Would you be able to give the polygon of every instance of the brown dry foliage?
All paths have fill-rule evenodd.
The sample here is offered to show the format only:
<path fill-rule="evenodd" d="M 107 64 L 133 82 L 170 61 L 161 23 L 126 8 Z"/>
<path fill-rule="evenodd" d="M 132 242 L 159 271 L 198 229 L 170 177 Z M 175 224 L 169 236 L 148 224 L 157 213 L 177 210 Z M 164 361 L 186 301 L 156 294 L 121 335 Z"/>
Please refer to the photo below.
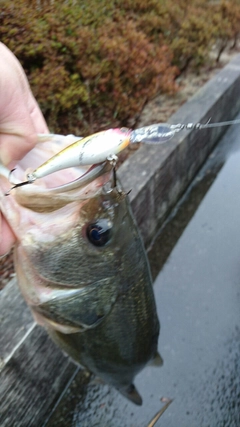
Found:
<path fill-rule="evenodd" d="M 219 45 L 219 58 L 227 42 L 237 43 L 240 12 L 239 0 L 212 2 L 208 0 L 180 0 L 176 2 L 172 0 L 110 0 L 70 1 L 62 3 L 54 1 L 34 1 L 14 0 L 10 3 L 4 1 L 0 14 L 0 38 L 18 57 L 28 76 L 33 92 L 37 99 L 49 125 L 54 132 L 73 133 L 85 135 L 102 128 L 124 125 L 129 127 L 134 125 L 146 102 L 161 92 L 172 92 L 176 90 L 175 79 L 178 73 L 190 66 L 199 69 L 208 59 L 208 52 L 214 43 Z"/>

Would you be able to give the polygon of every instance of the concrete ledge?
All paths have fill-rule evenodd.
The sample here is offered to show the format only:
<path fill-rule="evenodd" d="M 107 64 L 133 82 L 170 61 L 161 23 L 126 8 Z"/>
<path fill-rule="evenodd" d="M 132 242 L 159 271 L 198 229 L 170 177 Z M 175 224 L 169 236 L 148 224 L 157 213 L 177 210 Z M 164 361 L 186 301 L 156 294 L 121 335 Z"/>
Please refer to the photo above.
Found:
<path fill-rule="evenodd" d="M 126 161 L 119 169 L 119 176 L 126 191 L 131 189 L 130 198 L 132 208 L 146 245 L 148 245 L 172 208 L 190 183 L 222 135 L 228 127 L 220 127 L 196 131 L 182 131 L 175 135 L 173 139 L 164 145 L 156 146 L 143 146 Z M 233 119 L 239 111 L 240 107 L 240 55 L 238 55 L 213 78 L 206 84 L 170 118 L 169 122 L 174 124 L 179 123 L 204 123 L 211 118 L 211 122 L 219 122 Z"/>

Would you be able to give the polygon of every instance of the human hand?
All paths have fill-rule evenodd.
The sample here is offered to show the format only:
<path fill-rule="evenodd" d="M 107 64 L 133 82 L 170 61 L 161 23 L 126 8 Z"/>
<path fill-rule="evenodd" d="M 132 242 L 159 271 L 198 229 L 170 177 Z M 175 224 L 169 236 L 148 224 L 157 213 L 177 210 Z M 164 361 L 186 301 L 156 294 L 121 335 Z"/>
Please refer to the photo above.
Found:
<path fill-rule="evenodd" d="M 26 76 L 22 67 L 17 59 L 13 54 L 4 44 L 0 43 L 0 137 L 0 161 L 3 165 L 11 167 L 24 157 L 24 155 L 34 147 L 37 141 L 37 133 L 49 133 L 47 126 L 39 107 L 32 93 Z M 16 239 L 12 230 L 1 212 L 0 215 L 0 256 L 4 255 L 10 250 Z"/>

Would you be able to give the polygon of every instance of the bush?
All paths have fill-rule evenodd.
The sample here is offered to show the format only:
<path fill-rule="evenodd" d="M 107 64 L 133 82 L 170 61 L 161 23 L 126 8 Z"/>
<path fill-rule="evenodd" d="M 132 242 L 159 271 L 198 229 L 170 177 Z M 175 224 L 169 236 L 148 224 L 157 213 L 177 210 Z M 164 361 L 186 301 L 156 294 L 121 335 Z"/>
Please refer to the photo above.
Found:
<path fill-rule="evenodd" d="M 212 12 L 211 17 L 213 32 L 214 37 L 216 45 L 218 51 L 216 61 L 218 62 L 222 53 L 229 44 L 230 40 L 232 43 L 232 47 L 235 47 L 237 43 L 240 31 L 239 27 L 240 17 L 240 0 L 229 0 L 227 1 L 223 0 L 222 2 L 218 3 L 212 5 Z"/>
<path fill-rule="evenodd" d="M 43 5 L 41 9 L 19 2 L 12 2 L 10 6 L 6 4 L 2 9 L 0 20 L 0 29 L 1 39 L 18 57 L 28 76 L 32 89 L 51 128 L 56 132 L 68 132 L 80 134 L 87 134 L 104 127 L 133 124 L 145 103 L 159 91 L 173 91 L 175 87 L 174 79 L 178 70 L 171 63 L 172 58 L 170 50 L 166 45 L 159 46 L 151 42 L 132 19 L 128 21 L 117 9 L 115 13 L 108 2 L 95 2 L 94 17 L 80 4 L 75 6 L 64 4 Z M 102 7 L 103 3 L 107 7 L 107 11 Z"/>
<path fill-rule="evenodd" d="M 34 1 L 12 0 L 12 2 L 3 2 L 0 14 L 0 38 L 17 56 L 25 69 L 35 96 L 52 131 L 85 135 L 102 128 L 124 125 L 133 126 L 147 101 L 161 92 L 176 90 L 175 79 L 179 72 L 191 66 L 198 70 L 208 58 L 208 52 L 213 44 L 220 43 L 219 53 L 230 39 L 236 42 L 238 35 L 238 27 L 240 8 L 238 0 L 223 1 L 214 3 L 207 0 L 194 0 L 190 3 L 186 0 L 148 0 L 91 0 L 87 2 L 80 0 L 60 2 L 38 0 Z"/>

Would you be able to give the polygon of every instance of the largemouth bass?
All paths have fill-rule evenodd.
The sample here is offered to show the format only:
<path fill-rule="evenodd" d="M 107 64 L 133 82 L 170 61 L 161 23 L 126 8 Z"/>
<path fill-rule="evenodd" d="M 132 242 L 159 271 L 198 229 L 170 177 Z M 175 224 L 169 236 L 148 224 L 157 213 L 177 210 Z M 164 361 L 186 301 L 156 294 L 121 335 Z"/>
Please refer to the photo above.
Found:
<path fill-rule="evenodd" d="M 112 171 L 112 166 L 108 161 L 94 166 L 89 170 L 82 170 L 80 180 L 76 179 L 79 174 L 79 169 L 69 170 L 65 175 L 61 172 L 41 179 L 31 185 L 16 188 L 6 196 L 10 188 L 6 171 L 2 167 L 1 186 L 2 191 L 1 208 L 17 238 L 15 250 L 15 268 L 20 289 L 37 322 L 45 328 L 53 340 L 72 358 L 82 366 L 114 387 L 136 404 L 141 404 L 142 400 L 133 383 L 135 376 L 149 363 L 154 360 L 161 366 L 162 361 L 157 352 L 159 326 L 148 261 L 140 234 L 132 213 L 128 199 Z M 59 149 L 59 145 L 50 150 L 47 142 L 34 149 L 17 167 L 18 179 L 22 180 L 21 165 L 24 170 L 27 165 L 38 166 L 47 151 L 47 156 Z M 71 179 L 78 184 L 70 188 L 65 184 Z M 56 183 L 62 185 L 55 190 Z M 36 158 L 34 151 L 39 153 Z"/>

